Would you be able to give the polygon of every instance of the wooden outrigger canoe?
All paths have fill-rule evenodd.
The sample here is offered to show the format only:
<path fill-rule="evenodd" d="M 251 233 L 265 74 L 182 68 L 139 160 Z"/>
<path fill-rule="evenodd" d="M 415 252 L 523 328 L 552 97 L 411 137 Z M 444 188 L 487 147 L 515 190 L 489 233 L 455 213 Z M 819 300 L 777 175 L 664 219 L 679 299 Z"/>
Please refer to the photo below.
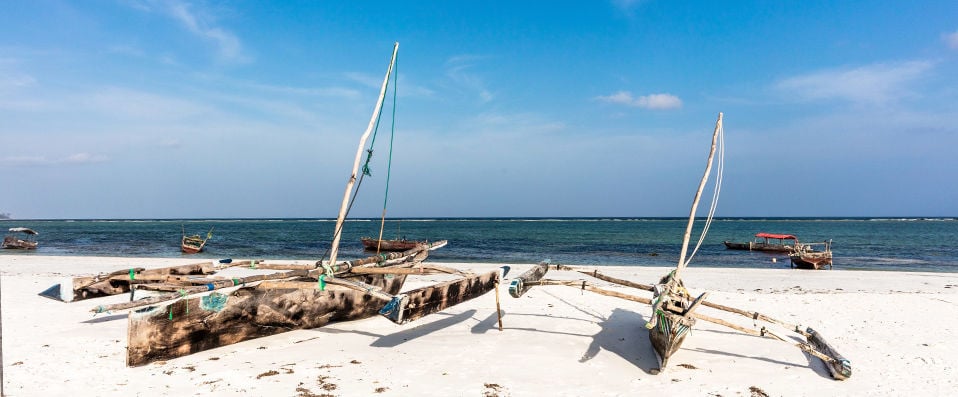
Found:
<path fill-rule="evenodd" d="M 200 252 L 204 249 L 206 243 L 212 236 L 213 226 L 211 228 L 204 238 L 199 235 L 193 235 L 187 236 L 184 228 L 181 240 L 181 251 L 184 253 L 192 254 Z"/>
<path fill-rule="evenodd" d="M 711 172 L 717 144 L 723 144 L 722 123 L 723 114 L 719 113 L 713 134 L 706 167 L 692 203 L 690 214 L 684 234 L 678 263 L 675 269 L 660 279 L 653 289 L 652 313 L 646 327 L 649 331 L 649 339 L 659 361 L 659 370 L 667 367 L 669 359 L 681 346 L 696 320 L 693 314 L 708 293 L 703 293 L 693 300 L 681 278 L 681 274 L 694 252 L 687 260 L 686 256 L 698 205 L 704 188 Z M 723 160 L 721 159 L 711 207 L 700 240 L 704 238 L 713 215 L 720 185 Z M 724 153 L 723 147 L 720 153 Z"/>
<path fill-rule="evenodd" d="M 281 274 L 293 277 L 261 282 L 257 285 L 243 286 L 243 280 L 232 281 L 241 287 L 228 294 L 216 292 L 201 296 L 185 296 L 174 301 L 134 310 L 129 317 L 127 366 L 138 366 L 157 360 L 169 359 L 246 340 L 293 330 L 319 327 L 331 322 L 356 320 L 380 314 L 399 324 L 411 321 L 477 297 L 495 288 L 504 273 L 499 270 L 480 274 L 465 273 L 450 269 L 421 265 L 429 250 L 445 245 L 445 240 L 405 252 L 397 259 L 382 262 L 382 257 L 373 257 L 333 267 L 336 276 L 328 278 L 323 267 L 307 270 L 291 270 Z M 400 293 L 407 276 L 417 274 L 432 274 L 437 273 L 459 273 L 461 279 Z M 114 310 L 117 307 L 96 307 L 95 312 Z"/>
<path fill-rule="evenodd" d="M 703 293 L 691 304 L 692 310 L 680 308 L 671 303 L 660 303 L 660 307 L 672 313 L 681 313 L 687 319 L 709 322 L 754 336 L 764 337 L 791 343 L 803 351 L 821 360 L 833 378 L 840 381 L 852 375 L 851 363 L 834 349 L 818 332 L 810 328 L 784 322 L 754 311 L 744 310 L 716 303 L 706 300 L 707 294 Z M 609 283 L 656 294 L 657 285 L 642 284 L 606 275 L 594 268 L 580 267 L 556 264 L 545 261 L 536 265 L 511 280 L 508 287 L 508 294 L 517 299 L 536 286 L 560 285 L 588 291 L 598 294 L 617 298 L 646 305 L 654 305 L 658 303 L 653 299 L 598 286 L 596 282 L 583 279 L 577 280 L 554 280 L 544 278 L 550 270 L 576 272 Z M 708 308 L 745 317 L 752 321 L 754 327 L 759 327 L 758 321 L 777 326 L 795 333 L 805 341 L 800 341 L 780 336 L 764 326 L 757 330 L 739 325 L 713 316 L 702 314 L 700 307 Z M 649 330 L 650 340 L 655 354 L 668 360 L 678 349 L 681 344 L 664 340 L 657 342 L 653 339 L 667 337 L 672 334 L 661 333 L 660 336 L 653 337 L 653 331 Z M 687 331 L 678 337 L 684 340 Z M 659 370 L 652 369 L 656 374 Z M 665 367 L 660 364 L 660 369 Z"/>
<path fill-rule="evenodd" d="M 832 269 L 832 254 L 830 241 L 826 241 L 822 243 L 808 243 L 804 244 L 797 250 L 789 254 L 790 261 L 793 268 L 819 270 L 828 267 L 828 269 Z M 813 250 L 813 245 L 823 245 L 822 251 Z"/>
<path fill-rule="evenodd" d="M 573 270 L 611 283 L 653 292 L 652 300 L 599 287 L 582 280 L 563 281 L 542 279 L 551 266 L 547 263 L 541 263 L 519 276 L 510 283 L 509 292 L 511 296 L 518 298 L 530 288 L 537 285 L 564 285 L 653 306 L 652 312 L 646 325 L 650 342 L 659 362 L 659 368 L 652 369 L 652 373 L 658 373 L 667 367 L 669 360 L 679 349 L 697 320 L 712 322 L 753 335 L 770 337 L 786 341 L 763 327 L 761 332 L 739 326 L 720 319 L 700 314 L 696 312 L 702 305 L 781 325 L 806 337 L 807 341 L 796 344 L 802 350 L 823 360 L 826 364 L 834 379 L 844 379 L 852 375 L 850 362 L 837 353 L 818 333 L 810 329 L 803 331 L 797 326 L 791 326 L 758 313 L 745 311 L 707 302 L 707 292 L 693 299 L 681 279 L 681 273 L 688 263 L 686 256 L 697 207 L 711 170 L 717 142 L 722 135 L 722 116 L 720 112 L 716 125 L 705 171 L 692 203 L 689 220 L 683 238 L 683 242 L 677 267 L 659 280 L 656 285 L 645 285 L 601 275 L 597 270 L 585 270 L 559 265 L 553 266 L 557 270 Z M 724 160 L 720 160 L 715 195 L 699 243 L 703 241 L 714 212 Z"/>
<path fill-rule="evenodd" d="M 100 295 L 126 292 L 142 289 L 164 292 L 144 299 L 92 308 L 94 313 L 133 309 L 129 316 L 127 366 L 138 366 L 157 360 L 173 358 L 242 341 L 292 330 L 318 327 L 333 321 L 348 321 L 380 314 L 399 324 L 411 321 L 477 297 L 498 287 L 508 268 L 478 274 L 422 264 L 430 251 L 444 246 L 446 241 L 422 244 L 401 253 L 381 254 L 363 259 L 340 263 L 336 262 L 340 233 L 348 208 L 350 193 L 356 180 L 359 160 L 365 141 L 376 123 L 398 48 L 396 43 L 380 96 L 368 128 L 362 137 L 335 228 L 329 262 L 321 260 L 312 265 L 273 265 L 251 260 L 251 267 L 284 271 L 229 279 L 206 273 L 199 277 L 155 276 L 147 283 L 134 283 L 135 275 L 148 271 L 131 269 L 128 280 L 123 279 L 125 271 L 95 277 L 79 284 L 74 280 L 54 290 L 64 298 L 91 297 L 93 291 Z M 445 273 L 461 276 L 454 280 L 405 292 L 400 292 L 408 275 Z M 104 282 L 111 288 L 90 289 L 90 285 Z M 230 293 L 216 291 L 234 287 Z"/>

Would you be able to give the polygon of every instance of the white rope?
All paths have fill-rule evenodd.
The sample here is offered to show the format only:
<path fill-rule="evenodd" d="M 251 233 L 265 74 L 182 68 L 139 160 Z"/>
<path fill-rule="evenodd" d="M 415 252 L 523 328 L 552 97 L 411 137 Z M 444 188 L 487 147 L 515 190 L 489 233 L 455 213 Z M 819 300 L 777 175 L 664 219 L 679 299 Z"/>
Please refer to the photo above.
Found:
<path fill-rule="evenodd" d="M 687 265 L 695 255 L 702 244 L 712 222 L 719 198 L 724 172 L 724 125 L 719 129 L 718 140 L 718 149 L 719 153 L 718 162 L 716 169 L 716 179 L 709 211 L 700 237 L 695 247 L 685 263 Z"/>

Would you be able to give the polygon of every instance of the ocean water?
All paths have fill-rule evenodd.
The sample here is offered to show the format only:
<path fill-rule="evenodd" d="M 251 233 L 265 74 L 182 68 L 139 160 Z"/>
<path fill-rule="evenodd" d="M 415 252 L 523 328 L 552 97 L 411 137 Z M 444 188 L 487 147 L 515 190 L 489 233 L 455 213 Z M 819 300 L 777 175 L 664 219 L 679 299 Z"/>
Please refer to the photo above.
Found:
<path fill-rule="evenodd" d="M 677 263 L 687 219 L 671 218 L 441 218 L 387 220 L 383 238 L 403 237 L 419 240 L 449 240 L 449 245 L 430 254 L 433 260 L 446 262 L 533 263 L 546 259 L 559 263 L 581 265 L 673 266 Z M 331 242 L 335 219 L 191 219 L 186 220 L 1 220 L 0 229 L 19 226 L 29 227 L 39 232 L 40 248 L 35 251 L 0 250 L 0 256 L 14 254 L 97 256 L 181 257 L 179 242 L 183 228 L 189 234 L 205 235 L 211 226 L 215 228 L 204 252 L 191 256 L 196 258 L 319 259 L 325 255 Z M 795 234 L 802 242 L 832 241 L 834 269 L 958 272 L 958 218 L 889 219 L 841 218 L 719 218 L 715 220 L 690 266 L 750 268 L 789 268 L 788 258 L 781 254 L 727 250 L 722 241 L 749 241 L 756 232 Z M 378 236 L 379 219 L 348 220 L 344 228 L 339 257 L 345 259 L 367 257 L 358 239 L 363 236 Z M 696 221 L 690 251 L 697 241 L 703 221 Z"/>

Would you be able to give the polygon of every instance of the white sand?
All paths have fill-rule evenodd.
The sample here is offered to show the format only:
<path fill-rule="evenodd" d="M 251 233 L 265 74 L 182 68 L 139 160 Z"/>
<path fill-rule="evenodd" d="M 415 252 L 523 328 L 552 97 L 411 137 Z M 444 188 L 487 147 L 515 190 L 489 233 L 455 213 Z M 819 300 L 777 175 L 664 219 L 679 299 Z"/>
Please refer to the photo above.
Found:
<path fill-rule="evenodd" d="M 501 291 L 504 331 L 496 329 L 495 295 L 491 293 L 401 327 L 381 317 L 274 335 L 137 368 L 125 367 L 126 314 L 91 316 L 90 307 L 129 299 L 124 295 L 65 303 L 36 295 L 67 276 L 86 275 L 132 267 L 156 267 L 199 262 L 195 259 L 68 257 L 2 254 L 0 258 L 2 285 L 3 378 L 5 395 L 187 396 L 192 395 L 308 396 L 313 395 L 374 396 L 604 396 L 650 394 L 686 396 L 757 396 L 835 395 L 954 395 L 958 387 L 958 309 L 958 274 L 927 273 L 689 268 L 683 278 L 693 294 L 710 290 L 710 301 L 759 312 L 781 320 L 813 327 L 853 364 L 853 376 L 845 381 L 833 381 L 822 364 L 787 343 L 752 336 L 700 321 L 663 374 L 649 374 L 656 364 L 644 325 L 650 310 L 648 306 L 559 286 L 537 287 L 518 300 Z M 669 270 L 664 268 L 603 267 L 605 274 L 650 284 Z M 751 320 L 702 307 L 701 312 L 751 327 Z M 407 287 L 419 287 L 433 277 L 410 278 Z M 549 278 L 581 278 L 568 272 L 550 272 Z M 493 265 L 451 264 L 482 271 Z M 510 276 L 518 275 L 530 265 L 515 265 Z"/>

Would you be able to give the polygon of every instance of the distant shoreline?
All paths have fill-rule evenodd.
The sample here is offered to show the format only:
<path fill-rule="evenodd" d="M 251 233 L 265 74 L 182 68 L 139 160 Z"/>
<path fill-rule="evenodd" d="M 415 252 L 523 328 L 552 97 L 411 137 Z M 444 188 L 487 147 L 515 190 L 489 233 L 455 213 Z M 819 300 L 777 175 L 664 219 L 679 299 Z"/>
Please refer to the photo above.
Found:
<path fill-rule="evenodd" d="M 21 218 L 4 218 L 0 213 L 0 221 L 62 221 L 145 222 L 204 222 L 227 221 L 336 221 L 336 218 L 282 217 L 248 218 L 218 218 L 214 217 L 206 218 Z M 802 221 L 958 221 L 958 216 L 832 216 L 814 217 L 798 216 L 792 217 L 744 216 L 728 216 L 726 217 L 715 217 L 713 221 L 787 221 L 791 220 Z M 687 220 L 687 217 L 604 217 L 598 217 L 389 217 L 386 221 L 430 221 L 434 220 L 449 221 L 461 220 L 466 221 L 595 221 L 603 220 L 622 221 Z M 354 217 L 345 221 L 379 221 L 380 217 Z"/>

